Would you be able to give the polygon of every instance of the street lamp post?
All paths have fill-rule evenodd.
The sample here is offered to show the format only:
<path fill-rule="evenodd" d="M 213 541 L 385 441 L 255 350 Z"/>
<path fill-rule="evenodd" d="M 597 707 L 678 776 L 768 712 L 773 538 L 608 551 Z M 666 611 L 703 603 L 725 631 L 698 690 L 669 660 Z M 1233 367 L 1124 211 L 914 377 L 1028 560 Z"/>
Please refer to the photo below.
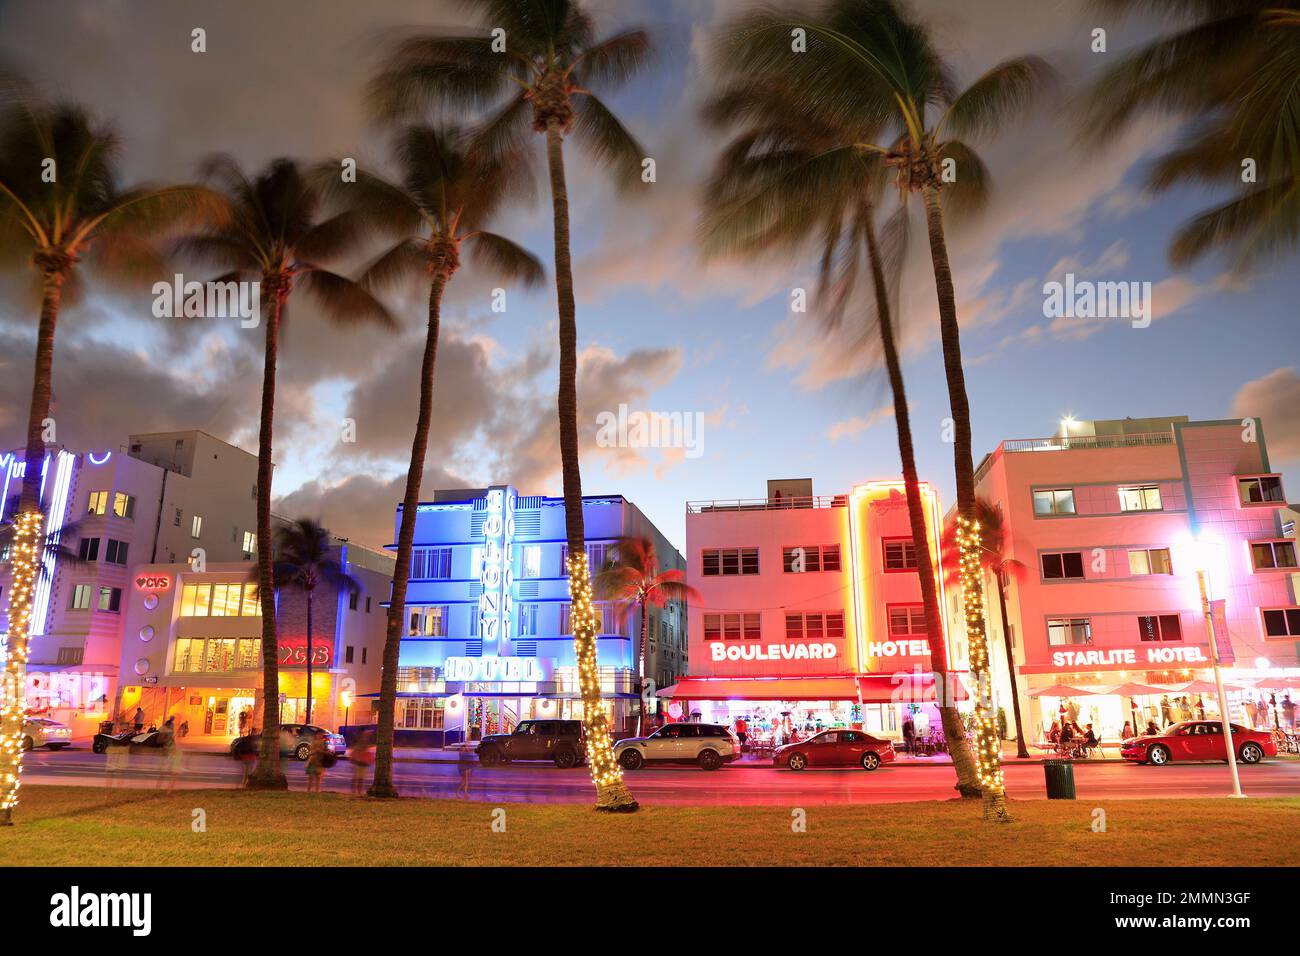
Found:
<path fill-rule="evenodd" d="M 1202 608 L 1206 623 L 1210 651 L 1226 751 L 1233 784 L 1232 797 L 1241 798 L 1245 796 L 1241 788 L 1240 780 L 1232 734 L 1227 700 L 1220 669 L 1220 658 L 1218 650 L 1212 610 L 1208 594 L 1206 561 L 1202 560 L 1196 571 Z"/>

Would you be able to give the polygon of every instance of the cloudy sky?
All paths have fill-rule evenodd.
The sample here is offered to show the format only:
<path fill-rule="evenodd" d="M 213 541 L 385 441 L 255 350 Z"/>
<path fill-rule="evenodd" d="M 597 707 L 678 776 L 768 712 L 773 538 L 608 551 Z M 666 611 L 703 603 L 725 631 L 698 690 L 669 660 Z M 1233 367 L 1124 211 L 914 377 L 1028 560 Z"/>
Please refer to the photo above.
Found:
<path fill-rule="evenodd" d="M 1174 120 L 1147 119 L 1100 150 L 1076 149 L 1071 91 L 1117 52 L 1149 35 L 1150 24 L 1109 22 L 1074 2 L 917 0 L 916 6 L 965 80 L 1008 56 L 1037 51 L 1068 80 L 1059 98 L 983 149 L 997 189 L 989 210 L 950 235 L 978 458 L 1003 439 L 1051 434 L 1064 414 L 1084 418 L 1261 415 L 1274 464 L 1300 483 L 1300 385 L 1293 260 L 1240 280 L 1213 261 L 1175 273 L 1164 257 L 1173 229 L 1214 198 L 1191 188 L 1151 198 L 1140 189 L 1146 162 L 1178 134 Z M 584 491 L 626 494 L 682 546 L 686 500 L 763 496 L 765 478 L 811 477 L 820 495 L 898 471 L 887 389 L 880 373 L 818 335 L 810 316 L 791 313 L 791 289 L 812 286 L 809 262 L 702 263 L 693 240 L 700 185 L 720 144 L 696 117 L 709 82 L 707 51 L 712 28 L 742 5 L 732 0 L 600 0 L 591 4 L 604 30 L 644 24 L 657 40 L 658 59 L 642 80 L 608 98 L 656 161 L 657 181 L 622 196 L 571 147 L 569 164 L 579 325 Z M 360 92 L 393 31 L 464 20 L 437 0 L 224 0 L 10 0 L 0 5 L 0 58 L 55 94 L 82 102 L 121 133 L 124 182 L 192 180 L 202 156 L 227 151 L 251 170 L 280 155 L 313 161 L 344 155 L 383 168 L 390 135 L 368 119 Z M 404 323 L 399 334 L 331 327 L 304 300 L 292 302 L 281 357 L 275 440 L 277 511 L 321 516 L 336 531 L 376 546 L 389 543 L 414 423 L 425 298 L 413 289 L 391 302 Z M 198 428 L 255 450 L 262 336 L 229 320 L 156 320 L 149 291 L 111 292 L 90 275 L 85 300 L 62 317 L 55 359 L 55 414 L 61 442 L 75 448 L 118 448 L 130 432 Z M 511 482 L 526 494 L 559 492 L 554 399 L 556 354 L 553 287 L 508 290 L 504 314 L 490 308 L 494 277 L 467 267 L 455 276 L 446 300 L 425 490 Z M 904 277 L 901 313 L 920 470 L 952 501 L 951 447 L 942 441 L 946 405 L 929 260 L 915 257 Z M 1152 282 L 1155 320 L 1147 327 L 1043 317 L 1043 285 L 1070 272 L 1082 279 Z M 19 445 L 26 414 L 36 311 L 14 280 L 0 284 L 0 443 Z M 700 451 L 598 447 L 596 416 L 624 404 L 632 411 L 698 414 L 704 423 Z M 550 260 L 549 204 L 544 194 L 501 214 L 494 227 Z M 1107 28 L 1109 54 L 1090 53 L 1091 30 Z M 207 52 L 190 50 L 195 27 L 206 30 Z M 342 442 L 344 419 L 356 420 L 356 442 Z"/>

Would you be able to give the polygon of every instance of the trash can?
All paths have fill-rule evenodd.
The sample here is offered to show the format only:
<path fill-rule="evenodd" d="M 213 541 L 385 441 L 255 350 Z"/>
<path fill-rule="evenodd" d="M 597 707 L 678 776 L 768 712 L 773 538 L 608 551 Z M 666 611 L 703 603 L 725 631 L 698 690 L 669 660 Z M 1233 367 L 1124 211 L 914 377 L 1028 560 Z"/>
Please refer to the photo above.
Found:
<path fill-rule="evenodd" d="M 1076 799 L 1076 793 L 1072 762 L 1065 759 L 1045 759 L 1044 764 L 1045 780 L 1048 799 Z"/>

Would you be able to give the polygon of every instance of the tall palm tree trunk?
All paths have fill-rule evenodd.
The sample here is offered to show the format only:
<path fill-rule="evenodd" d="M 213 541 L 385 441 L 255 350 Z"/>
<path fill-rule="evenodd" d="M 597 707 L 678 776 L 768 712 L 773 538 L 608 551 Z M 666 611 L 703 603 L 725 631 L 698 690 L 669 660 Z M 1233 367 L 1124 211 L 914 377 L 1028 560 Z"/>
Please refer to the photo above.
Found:
<path fill-rule="evenodd" d="M 40 568 L 43 547 L 42 518 L 40 495 L 40 473 L 45 454 L 44 423 L 49 413 L 52 388 L 52 358 L 65 269 L 43 269 L 42 298 L 25 454 L 26 462 L 11 549 L 12 572 L 7 612 L 8 645 L 3 684 L 0 688 L 0 826 L 10 826 L 21 783 L 26 671 L 34 590 Z"/>
<path fill-rule="evenodd" d="M 963 603 L 971 672 L 976 684 L 975 726 L 977 771 L 984 801 L 984 819 L 1009 823 L 1001 759 L 1001 745 L 991 704 L 991 688 L 978 531 L 975 521 L 975 487 L 969 407 L 962 364 L 954 287 L 947 253 L 940 194 L 936 184 L 923 187 L 929 239 L 940 317 L 941 338 L 954 434 L 954 458 Z"/>
<path fill-rule="evenodd" d="M 394 798 L 398 796 L 392 777 L 397 678 L 406 595 L 410 574 L 411 559 L 421 485 L 431 423 L 433 386 L 440 326 L 440 302 L 449 274 L 440 267 L 434 274 L 430 292 L 428 326 L 421 370 L 420 401 L 403 501 L 403 508 L 398 536 L 392 592 L 388 612 L 381 678 L 374 778 L 368 794 L 373 797 Z"/>
<path fill-rule="evenodd" d="M 312 665 L 313 647 L 313 610 L 314 588 L 307 590 L 307 618 L 306 622 L 307 632 L 306 688 L 305 724 L 310 725 L 312 716 L 312 683 L 313 669 Z"/>
<path fill-rule="evenodd" d="M 963 797 L 979 797 L 980 791 L 976 769 L 952 691 L 954 687 L 945 643 L 942 611 L 939 604 L 928 530 L 919 488 L 905 387 L 895 336 L 873 211 L 869 207 L 865 215 L 868 252 L 878 316 L 882 349 L 892 394 L 898 443 L 909 517 L 917 558 L 917 568 L 930 647 L 931 669 L 935 677 L 936 700 L 957 779 L 955 787 Z"/>
<path fill-rule="evenodd" d="M 577 427 L 576 369 L 577 363 L 576 311 L 571 264 L 569 218 L 563 154 L 562 122 L 550 117 L 545 130 L 549 174 L 553 205 L 554 249 L 559 325 L 559 363 L 558 412 L 571 605 L 571 620 L 582 700 L 587 757 L 596 791 L 598 810 L 632 812 L 639 807 L 623 780 L 621 769 L 614 758 L 607 719 L 602 706 L 590 572 L 586 552 Z"/>
<path fill-rule="evenodd" d="M 647 611 L 646 602 L 644 598 L 639 602 L 640 608 L 640 636 L 638 660 L 638 677 L 640 685 L 641 701 L 637 721 L 636 736 L 641 737 L 645 713 L 646 699 L 644 690 L 645 684 L 645 667 L 647 640 Z"/>
<path fill-rule="evenodd" d="M 1010 631 L 1005 591 L 1001 569 L 995 571 L 998 584 L 997 588 L 1003 639 L 1011 691 L 1013 714 L 1016 730 L 1017 754 L 1018 759 L 1025 759 L 1030 756 L 1026 744 L 1021 713 L 1012 637 Z"/>
<path fill-rule="evenodd" d="M 280 711 L 275 590 L 273 577 L 270 508 L 272 477 L 272 436 L 279 323 L 290 280 L 284 275 L 263 276 L 262 295 L 262 310 L 266 316 L 264 375 L 262 387 L 259 444 L 257 499 L 257 535 L 259 594 L 262 611 L 263 705 L 263 727 L 257 764 L 247 783 L 250 788 L 288 790 L 288 783 L 280 764 Z"/>

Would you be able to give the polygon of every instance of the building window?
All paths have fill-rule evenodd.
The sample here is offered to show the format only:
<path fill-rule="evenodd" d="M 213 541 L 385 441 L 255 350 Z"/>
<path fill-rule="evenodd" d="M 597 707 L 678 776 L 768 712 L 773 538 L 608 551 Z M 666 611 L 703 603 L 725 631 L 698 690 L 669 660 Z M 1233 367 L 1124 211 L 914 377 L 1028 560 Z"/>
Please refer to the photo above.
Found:
<path fill-rule="evenodd" d="M 107 541 L 105 560 L 109 563 L 124 565 L 128 564 L 128 543 L 109 538 Z"/>
<path fill-rule="evenodd" d="M 790 641 L 810 640 L 815 641 L 842 639 L 844 635 L 844 612 L 806 612 L 804 613 L 787 613 L 785 617 L 786 621 L 786 638 Z"/>
<path fill-rule="evenodd" d="M 705 641 L 730 640 L 740 640 L 755 641 L 761 639 L 761 615 L 757 612 L 739 612 L 733 613 L 704 615 Z"/>
<path fill-rule="evenodd" d="M 537 578 L 541 576 L 542 548 L 536 545 L 530 545 L 523 548 L 521 567 L 521 578 Z"/>
<path fill-rule="evenodd" d="M 261 610 L 258 598 L 258 586 L 254 583 L 224 583 L 185 584 L 181 591 L 180 617 L 235 616 L 260 616 Z"/>
<path fill-rule="evenodd" d="M 1297 567 L 1297 560 L 1295 543 L 1290 541 L 1251 542 L 1251 550 L 1254 570 L 1294 569 Z"/>
<path fill-rule="evenodd" d="M 1300 638 L 1300 606 L 1291 608 L 1267 609 L 1262 610 L 1265 629 L 1266 638 L 1284 638 L 1291 637 Z"/>
<path fill-rule="evenodd" d="M 1285 502 L 1280 476 L 1258 476 L 1238 479 L 1239 498 L 1242 504 L 1278 503 Z"/>
<path fill-rule="evenodd" d="M 243 533 L 242 551 L 244 560 L 250 560 L 256 553 L 256 533 L 248 530 Z"/>
<path fill-rule="evenodd" d="M 759 548 L 708 549 L 702 552 L 703 564 L 703 575 L 708 576 L 754 575 L 759 573 Z"/>
<path fill-rule="evenodd" d="M 539 605 L 535 604 L 522 604 L 518 606 L 518 636 L 536 636 Z"/>
<path fill-rule="evenodd" d="M 176 527 L 180 527 L 182 522 L 183 514 L 182 509 L 176 508 L 174 511 L 174 516 L 173 525 Z"/>
<path fill-rule="evenodd" d="M 113 507 L 113 512 L 116 516 L 128 519 L 134 519 L 134 513 L 135 497 L 118 491 L 114 496 Z"/>
<path fill-rule="evenodd" d="M 82 538 L 79 543 L 78 555 L 80 560 L 84 562 L 93 562 L 98 560 L 99 546 L 99 538 Z"/>
<path fill-rule="evenodd" d="M 345 664 L 352 664 L 354 661 L 354 647 L 348 644 L 345 648 L 345 653 L 344 660 Z"/>
<path fill-rule="evenodd" d="M 1174 614 L 1138 616 L 1139 638 L 1144 642 L 1182 641 L 1181 627 L 1179 615 Z"/>
<path fill-rule="evenodd" d="M 87 584 L 79 584 L 74 586 L 70 608 L 74 610 L 82 610 L 89 609 L 93 589 L 91 585 Z"/>
<path fill-rule="evenodd" d="M 1092 640 L 1090 618 L 1072 618 L 1070 619 L 1049 619 L 1047 623 L 1049 644 L 1053 646 L 1080 645 L 1092 645 Z"/>
<path fill-rule="evenodd" d="M 104 587 L 99 587 L 98 610 L 114 613 L 120 613 L 120 608 L 122 591 L 120 588 Z"/>
<path fill-rule="evenodd" d="M 1042 573 L 1044 580 L 1082 580 L 1084 576 L 1082 556 L 1082 552 L 1065 552 L 1063 553 L 1046 553 L 1041 556 Z"/>
<path fill-rule="evenodd" d="M 365 612 L 369 614 L 371 611 L 371 596 L 367 595 L 365 605 Z"/>
<path fill-rule="evenodd" d="M 191 537 L 198 540 L 201 536 L 203 518 L 197 514 L 192 517 L 191 532 Z"/>
<path fill-rule="evenodd" d="M 887 608 L 890 635 L 894 637 L 902 637 L 923 636 L 927 634 L 927 630 L 923 605 L 892 605 Z"/>
<path fill-rule="evenodd" d="M 367 663 L 367 659 L 368 649 L 364 647 L 362 649 L 362 660 L 361 662 L 363 666 Z"/>
<path fill-rule="evenodd" d="M 911 538 L 886 540 L 883 542 L 884 556 L 884 567 L 886 571 L 896 571 L 915 570 L 917 566 L 917 558 L 915 544 Z"/>
<path fill-rule="evenodd" d="M 616 544 L 608 542 L 592 543 L 586 545 L 589 569 L 593 572 L 601 570 L 609 562 L 616 560 Z"/>
<path fill-rule="evenodd" d="M 194 674 L 257 670 L 261 663 L 261 640 L 251 638 L 243 639 L 221 638 L 181 638 L 176 641 L 173 657 L 173 672 Z"/>
<path fill-rule="evenodd" d="M 446 637 L 447 606 L 408 607 L 409 629 L 407 633 L 411 636 L 436 637 Z"/>
<path fill-rule="evenodd" d="M 354 589 L 349 594 L 349 610 L 356 611 L 358 608 L 359 593 Z"/>
<path fill-rule="evenodd" d="M 84 648 L 80 647 L 62 647 L 58 649 L 56 661 L 58 665 L 78 665 L 83 664 Z"/>
<path fill-rule="evenodd" d="M 1073 488 L 1062 489 L 1045 489 L 1033 491 L 1033 503 L 1035 516 L 1062 515 L 1076 514 Z"/>
<path fill-rule="evenodd" d="M 823 546 L 808 545 L 783 548 L 783 572 L 793 573 L 840 570 L 840 554 L 839 545 L 829 545 Z"/>
<path fill-rule="evenodd" d="M 1162 510 L 1161 496 L 1158 484 L 1137 486 L 1120 487 L 1118 490 L 1121 512 L 1137 512 Z"/>
<path fill-rule="evenodd" d="M 108 491 L 96 491 L 89 494 L 87 514 L 103 515 L 107 513 L 109 493 Z"/>
<path fill-rule="evenodd" d="M 451 560 L 452 552 L 451 548 L 420 548 L 412 550 L 411 579 L 449 579 L 451 575 Z"/>
<path fill-rule="evenodd" d="M 1141 549 L 1128 551 L 1130 573 L 1135 576 L 1155 574 L 1172 574 L 1170 551 L 1166 548 L 1158 549 Z"/>
<path fill-rule="evenodd" d="M 431 730 L 443 729 L 445 700 L 441 698 L 426 697 L 398 698 L 394 724 L 400 729 Z"/>

